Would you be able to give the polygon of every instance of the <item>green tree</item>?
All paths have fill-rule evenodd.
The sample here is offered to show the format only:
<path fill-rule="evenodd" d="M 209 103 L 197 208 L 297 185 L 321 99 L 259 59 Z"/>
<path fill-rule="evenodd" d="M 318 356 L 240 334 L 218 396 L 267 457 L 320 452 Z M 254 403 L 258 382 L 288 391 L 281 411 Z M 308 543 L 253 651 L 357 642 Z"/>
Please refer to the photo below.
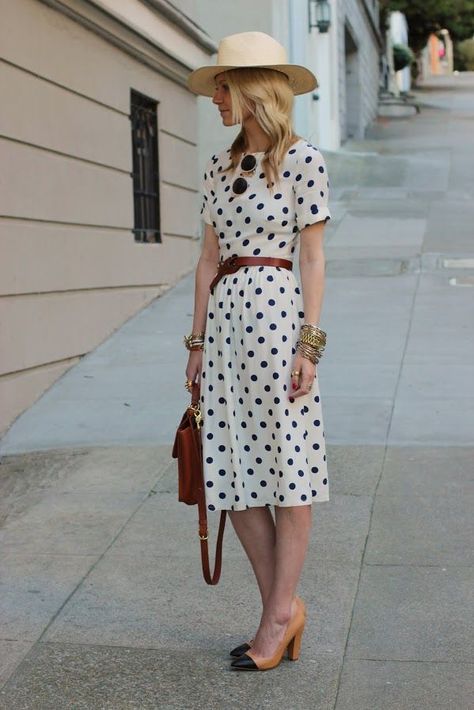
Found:
<path fill-rule="evenodd" d="M 458 52 L 465 69 L 469 71 L 474 71 L 474 39 L 466 39 L 459 43 L 457 47 Z"/>
<path fill-rule="evenodd" d="M 474 35 L 474 0 L 380 0 L 382 20 L 384 24 L 387 16 L 390 11 L 398 10 L 405 14 L 409 27 L 409 39 L 410 47 L 417 53 L 424 47 L 430 34 L 444 28 L 448 29 L 453 40 L 458 41 L 470 38 Z"/>

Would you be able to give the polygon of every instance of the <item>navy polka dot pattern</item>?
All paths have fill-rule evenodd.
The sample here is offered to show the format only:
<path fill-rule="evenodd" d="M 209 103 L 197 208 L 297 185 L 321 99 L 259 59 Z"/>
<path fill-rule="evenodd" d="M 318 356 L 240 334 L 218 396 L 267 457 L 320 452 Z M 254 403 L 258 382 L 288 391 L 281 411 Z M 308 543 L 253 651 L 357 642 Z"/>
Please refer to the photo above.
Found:
<path fill-rule="evenodd" d="M 203 459 L 208 510 L 243 510 L 256 506 L 295 506 L 327 501 L 329 496 L 324 427 L 318 382 L 316 376 L 309 394 L 290 401 L 291 372 L 300 326 L 304 321 L 302 293 L 293 271 L 273 266 L 242 266 L 236 273 L 225 275 L 217 284 L 208 302 L 201 385 Z M 306 226 L 331 217 L 327 206 L 328 184 L 324 159 L 317 149 L 302 139 L 290 148 L 280 168 L 280 183 L 270 189 L 259 165 L 264 153 L 256 153 L 257 169 L 245 193 L 237 195 L 227 188 L 235 178 L 230 172 L 219 175 L 229 162 L 229 149 L 212 157 L 204 178 L 204 200 L 202 212 L 205 221 L 213 226 L 219 241 L 220 260 L 232 255 L 254 255 L 275 256 L 292 260 L 299 232 Z"/>
<path fill-rule="evenodd" d="M 230 188 L 237 175 L 223 171 L 229 164 L 230 148 L 210 158 L 204 176 L 204 191 L 201 212 L 204 222 L 213 226 L 219 238 L 220 251 L 223 258 L 236 254 L 256 255 L 260 254 L 289 258 L 295 250 L 294 235 L 309 225 L 330 219 L 328 204 L 328 190 L 329 186 L 325 161 L 318 149 L 300 138 L 288 151 L 280 168 L 280 183 L 270 191 L 264 174 L 259 168 L 264 153 L 255 153 L 257 168 L 254 176 L 247 179 L 249 186 L 243 195 L 235 195 Z M 241 249 L 248 238 L 252 237 L 252 249 Z M 274 240 L 276 244 L 269 246 L 269 242 Z"/>

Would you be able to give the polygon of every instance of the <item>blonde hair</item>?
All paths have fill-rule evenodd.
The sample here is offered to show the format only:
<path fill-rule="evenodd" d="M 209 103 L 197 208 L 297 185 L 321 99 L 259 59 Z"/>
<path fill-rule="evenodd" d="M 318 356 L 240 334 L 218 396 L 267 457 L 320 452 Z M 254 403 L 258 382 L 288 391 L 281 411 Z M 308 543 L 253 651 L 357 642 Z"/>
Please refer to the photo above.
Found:
<path fill-rule="evenodd" d="M 248 111 L 252 114 L 269 139 L 270 145 L 265 154 L 262 164 L 269 186 L 278 181 L 279 167 L 288 148 L 299 139 L 292 128 L 292 114 L 294 95 L 287 78 L 282 72 L 273 69 L 252 67 L 227 70 L 225 74 L 232 102 L 232 120 L 243 126 L 231 146 L 231 162 L 227 169 L 235 169 L 239 162 L 240 154 L 248 150 L 248 142 L 243 123 L 243 117 Z"/>

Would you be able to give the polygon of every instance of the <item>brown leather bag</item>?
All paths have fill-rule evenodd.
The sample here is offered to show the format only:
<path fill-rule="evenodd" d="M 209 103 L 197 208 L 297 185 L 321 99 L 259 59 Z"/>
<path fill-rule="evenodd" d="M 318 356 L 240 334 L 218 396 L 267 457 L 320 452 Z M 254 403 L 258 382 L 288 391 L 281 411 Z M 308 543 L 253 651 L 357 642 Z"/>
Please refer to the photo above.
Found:
<path fill-rule="evenodd" d="M 209 558 L 208 543 L 208 529 L 203 470 L 202 440 L 201 436 L 202 416 L 200 408 L 200 388 L 198 383 L 194 383 L 192 390 L 192 401 L 183 415 L 177 430 L 172 452 L 172 457 L 178 460 L 178 500 L 189 505 L 198 505 L 199 534 L 203 575 L 208 585 L 216 585 L 220 578 L 222 562 L 222 546 L 226 517 L 226 511 L 221 511 L 216 547 L 214 572 L 211 577 Z"/>

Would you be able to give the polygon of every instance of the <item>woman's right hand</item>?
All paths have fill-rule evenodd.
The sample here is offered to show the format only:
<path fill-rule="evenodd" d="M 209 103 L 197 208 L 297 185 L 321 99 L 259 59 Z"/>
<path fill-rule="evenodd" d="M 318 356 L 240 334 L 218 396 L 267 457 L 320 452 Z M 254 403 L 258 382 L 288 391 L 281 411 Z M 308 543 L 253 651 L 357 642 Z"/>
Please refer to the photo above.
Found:
<path fill-rule="evenodd" d="M 203 354 L 203 350 L 197 349 L 199 350 L 193 350 L 189 352 L 188 363 L 186 369 L 186 378 L 194 383 L 194 382 L 198 382 L 200 384 L 202 368 Z"/>

